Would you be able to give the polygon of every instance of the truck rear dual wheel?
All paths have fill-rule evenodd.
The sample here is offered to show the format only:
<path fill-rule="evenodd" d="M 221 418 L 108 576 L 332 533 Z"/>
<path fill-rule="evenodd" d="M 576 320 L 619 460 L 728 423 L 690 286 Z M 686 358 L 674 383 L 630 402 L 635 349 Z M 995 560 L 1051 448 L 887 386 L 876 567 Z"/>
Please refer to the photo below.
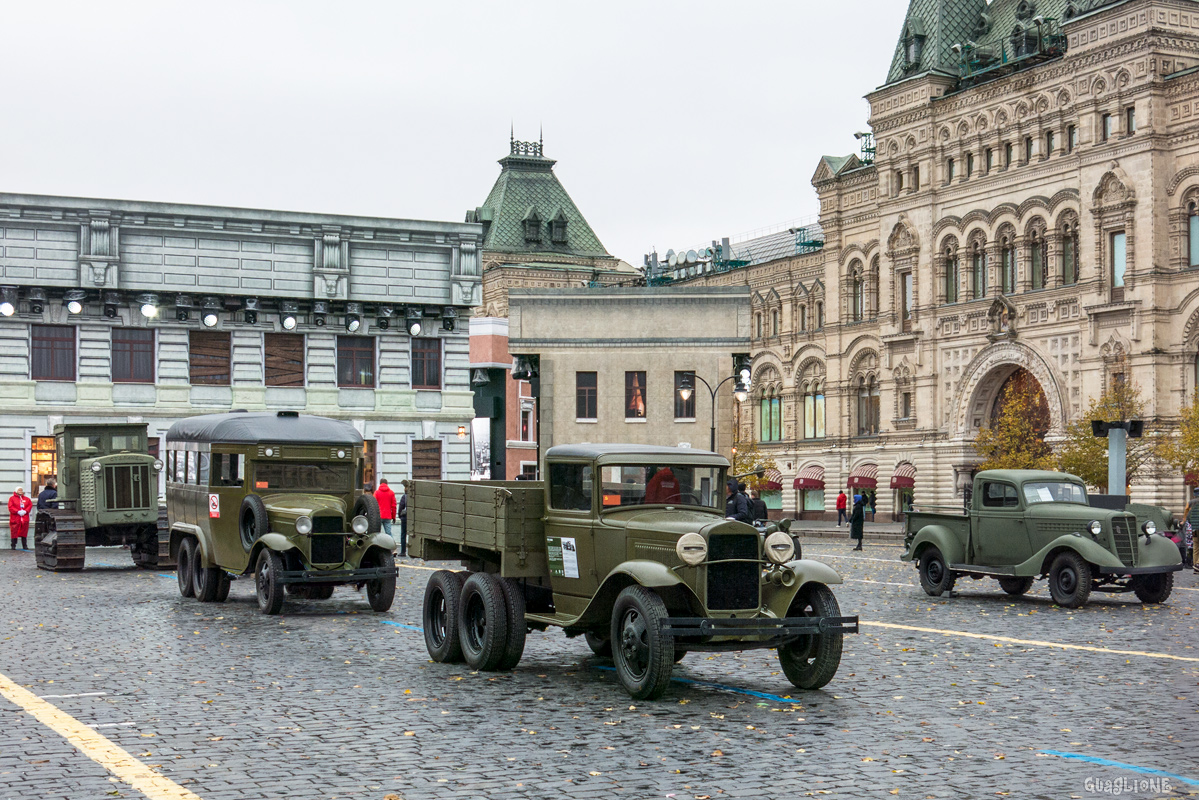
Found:
<path fill-rule="evenodd" d="M 504 593 L 508 624 L 508 634 L 504 649 L 504 654 L 496 668 L 501 671 L 508 671 L 514 669 L 521 659 L 526 642 L 527 628 L 525 617 L 525 599 L 522 587 L 518 582 L 512 579 L 500 578 L 499 581 Z"/>
<path fill-rule="evenodd" d="M 506 594 L 499 578 L 491 574 L 477 572 L 470 575 L 464 582 L 459 609 L 459 631 L 463 656 L 468 666 L 481 671 L 497 670 L 506 653 L 509 625 Z"/>
<path fill-rule="evenodd" d="M 459 663 L 464 659 L 459 634 L 458 619 L 465 574 L 440 569 L 431 575 L 425 590 L 422 613 L 422 625 L 427 649 L 433 661 L 440 663 Z"/>
<path fill-rule="evenodd" d="M 779 659 L 785 675 L 794 686 L 807 690 L 819 689 L 831 681 L 839 667 L 843 648 L 843 633 L 838 630 L 802 635 L 795 641 L 778 649 Z M 839 605 L 832 591 L 825 584 L 809 584 L 803 587 L 790 606 L 787 616 L 840 617 Z"/>
<path fill-rule="evenodd" d="M 1092 574 L 1090 566 L 1077 552 L 1066 551 L 1059 554 L 1052 563 L 1049 573 L 1049 589 L 1055 603 L 1065 608 L 1077 608 L 1086 604 L 1092 588 Z"/>
<path fill-rule="evenodd" d="M 189 570 L 191 574 L 193 589 L 193 596 L 201 602 L 216 602 L 221 590 L 222 580 L 229 580 L 222 569 L 215 567 L 204 567 L 202 553 L 199 546 L 193 542 L 191 550 L 192 559 Z M 225 594 L 226 598 L 228 591 L 226 588 Z"/>
<path fill-rule="evenodd" d="M 639 700 L 660 698 L 668 688 L 675 659 L 674 636 L 662 630 L 662 623 L 669 615 L 664 603 L 658 595 L 642 586 L 634 585 L 625 588 L 618 596 L 613 607 L 610 638 L 615 669 L 619 679 L 631 697 Z"/>
<path fill-rule="evenodd" d="M 177 580 L 180 593 L 182 597 L 194 597 L 194 587 L 192 579 L 193 549 L 193 539 L 185 536 L 180 543 L 177 554 Z"/>
<path fill-rule="evenodd" d="M 1161 573 L 1133 576 L 1131 583 L 1133 590 L 1140 601 L 1144 603 L 1162 603 L 1166 601 L 1172 592 L 1174 581 L 1174 572 Z"/>
<path fill-rule="evenodd" d="M 949 568 L 940 550 L 934 546 L 930 546 L 922 552 L 919 562 L 919 573 L 921 585 L 925 592 L 930 596 L 937 597 L 946 592 L 950 592 L 955 584 L 956 576 Z"/>

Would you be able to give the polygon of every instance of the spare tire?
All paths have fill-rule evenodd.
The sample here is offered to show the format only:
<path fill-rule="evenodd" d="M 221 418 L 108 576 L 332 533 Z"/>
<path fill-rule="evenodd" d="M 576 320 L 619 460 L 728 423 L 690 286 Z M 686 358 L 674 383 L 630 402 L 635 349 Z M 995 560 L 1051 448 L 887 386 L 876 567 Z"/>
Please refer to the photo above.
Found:
<path fill-rule="evenodd" d="M 239 528 L 241 542 L 245 551 L 249 552 L 260 537 L 269 531 L 269 519 L 263 501 L 259 496 L 251 494 L 246 496 L 242 503 L 239 515 Z"/>
<path fill-rule="evenodd" d="M 377 500 L 373 495 L 365 493 L 358 497 L 355 502 L 353 514 L 355 517 L 361 515 L 366 517 L 368 521 L 368 532 L 372 534 L 378 533 L 381 529 L 381 516 Z"/>

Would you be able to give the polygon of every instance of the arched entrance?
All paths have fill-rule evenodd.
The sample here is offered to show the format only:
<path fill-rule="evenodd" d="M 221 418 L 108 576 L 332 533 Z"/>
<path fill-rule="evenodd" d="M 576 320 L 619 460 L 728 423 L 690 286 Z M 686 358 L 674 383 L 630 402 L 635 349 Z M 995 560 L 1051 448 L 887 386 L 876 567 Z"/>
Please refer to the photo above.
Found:
<path fill-rule="evenodd" d="M 991 425 L 995 424 L 1004 410 L 1005 403 L 1015 402 L 1031 409 L 1033 428 L 1042 439 L 1048 433 L 1050 425 L 1050 414 L 1048 401 L 1044 391 L 1034 375 L 1023 367 L 1017 367 L 1000 385 L 992 404 L 989 419 Z"/>
<path fill-rule="evenodd" d="M 1014 378 L 1018 382 L 1034 381 L 1045 401 L 1043 408 L 1047 417 L 1047 438 L 1052 441 L 1064 435 L 1066 420 L 1065 392 L 1054 372 L 1040 354 L 1022 342 L 1008 341 L 995 344 L 983 349 L 964 370 L 957 388 L 952 423 L 957 435 L 965 439 L 973 438 L 979 429 L 990 424 L 1003 388 L 1008 380 L 1019 374 L 1028 376 Z"/>

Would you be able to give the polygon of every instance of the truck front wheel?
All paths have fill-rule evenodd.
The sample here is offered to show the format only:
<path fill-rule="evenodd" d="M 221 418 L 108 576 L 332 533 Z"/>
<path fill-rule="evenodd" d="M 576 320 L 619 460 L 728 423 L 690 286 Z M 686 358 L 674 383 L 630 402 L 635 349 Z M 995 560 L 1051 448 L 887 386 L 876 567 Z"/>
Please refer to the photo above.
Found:
<path fill-rule="evenodd" d="M 998 582 L 1003 591 L 1009 595 L 1018 596 L 1025 594 L 1030 590 L 1033 584 L 1033 578 L 1029 577 L 999 577 Z"/>
<path fill-rule="evenodd" d="M 1139 600 L 1143 603 L 1162 603 L 1166 601 L 1172 592 L 1175 575 L 1171 572 L 1154 574 L 1138 575 L 1132 577 L 1131 585 Z"/>
<path fill-rule="evenodd" d="M 367 581 L 366 585 L 368 601 L 372 609 L 377 612 L 385 612 L 389 610 L 394 600 L 396 584 L 396 575 L 391 575 Z M 394 569 L 394 558 L 390 552 L 378 550 L 364 559 L 364 566 L 385 569 Z"/>
<path fill-rule="evenodd" d="M 462 574 L 446 570 L 439 570 L 429 577 L 424 596 L 422 620 L 426 647 L 433 661 L 440 663 L 460 663 L 463 659 L 458 622 L 459 610 L 464 580 Z"/>
<path fill-rule="evenodd" d="M 940 550 L 934 546 L 930 546 L 921 554 L 919 562 L 919 571 L 921 586 L 929 596 L 937 597 L 952 590 L 956 577 L 948 567 Z"/>
<path fill-rule="evenodd" d="M 834 676 L 839 666 L 843 647 L 843 634 L 839 630 L 819 633 L 802 635 L 796 641 L 779 648 L 779 659 L 785 675 L 794 686 L 807 690 L 819 689 L 827 684 Z M 802 589 L 788 610 L 788 616 L 829 617 L 840 617 L 840 610 L 834 594 L 825 584 L 810 584 Z"/>
<path fill-rule="evenodd" d="M 257 600 L 261 612 L 268 615 L 276 615 L 281 612 L 284 600 L 284 585 L 279 582 L 284 565 L 282 557 L 276 552 L 264 547 L 259 554 L 255 570 L 255 583 Z"/>
<path fill-rule="evenodd" d="M 585 633 L 585 641 L 589 647 L 596 656 L 607 658 L 612 657 L 612 651 L 611 640 L 607 637 L 589 631 Z"/>
<path fill-rule="evenodd" d="M 508 639 L 508 618 L 507 601 L 500 579 L 492 574 L 477 572 L 468 577 L 463 587 L 459 615 L 459 627 L 462 650 L 466 663 L 474 669 L 484 671 L 496 670 L 505 656 Z"/>
<path fill-rule="evenodd" d="M 626 588 L 619 594 L 613 607 L 611 637 L 614 664 L 617 675 L 631 697 L 638 700 L 659 698 L 666 690 L 669 684 L 674 663 L 675 648 L 672 635 L 662 631 L 662 623 L 669 615 L 664 603 L 658 595 L 643 587 L 636 585 Z"/>
<path fill-rule="evenodd" d="M 1067 608 L 1079 608 L 1087 602 L 1092 586 L 1092 577 L 1090 565 L 1076 552 L 1067 551 L 1059 554 L 1053 561 L 1049 574 L 1049 587 L 1053 600 L 1060 606 Z"/>

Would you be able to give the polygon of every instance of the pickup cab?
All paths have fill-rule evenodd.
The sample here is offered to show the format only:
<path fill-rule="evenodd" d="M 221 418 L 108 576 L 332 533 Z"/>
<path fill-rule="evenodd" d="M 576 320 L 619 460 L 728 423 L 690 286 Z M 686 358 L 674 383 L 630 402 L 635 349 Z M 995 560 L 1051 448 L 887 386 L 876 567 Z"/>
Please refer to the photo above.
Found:
<path fill-rule="evenodd" d="M 1024 470 L 986 470 L 976 475 L 968 507 L 954 512 L 914 511 L 907 515 L 904 560 L 917 563 L 922 589 L 932 597 L 951 591 L 958 577 L 997 578 L 1001 588 L 1010 595 L 1026 594 L 1036 579 L 1047 578 L 1051 595 L 1058 605 L 1075 609 L 1085 604 L 1091 592 L 1134 592 L 1143 603 L 1163 603 L 1172 592 L 1175 572 L 1183 568 L 1177 547 L 1148 519 L 1138 528 L 1135 513 L 1090 507 L 1085 486 L 1079 477 L 1059 472 Z"/>
<path fill-rule="evenodd" d="M 545 455 L 546 481 L 489 482 L 407 481 L 410 550 L 416 558 L 461 561 L 463 570 L 439 570 L 431 574 L 424 597 L 423 626 L 428 652 L 435 662 L 465 661 L 476 670 L 511 670 L 521 659 L 527 632 L 559 627 L 570 637 L 583 636 L 596 655 L 612 657 L 617 678 L 634 699 L 654 699 L 666 691 L 674 664 L 690 653 L 777 647 L 782 672 L 799 689 L 818 689 L 832 680 L 841 660 L 843 634 L 857 632 L 857 616 L 842 616 L 830 586 L 843 582 L 834 569 L 820 562 L 800 558 L 787 530 L 761 529 L 724 517 L 728 461 L 718 454 L 691 449 L 614 444 L 552 446 Z"/>

